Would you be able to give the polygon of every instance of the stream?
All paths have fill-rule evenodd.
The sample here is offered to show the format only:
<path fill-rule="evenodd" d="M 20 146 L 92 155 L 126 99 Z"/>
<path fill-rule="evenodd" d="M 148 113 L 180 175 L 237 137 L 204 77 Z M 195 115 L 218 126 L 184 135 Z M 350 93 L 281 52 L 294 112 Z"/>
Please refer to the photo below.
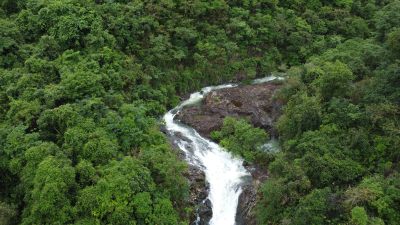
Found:
<path fill-rule="evenodd" d="M 173 119 L 180 110 L 186 106 L 195 104 L 199 104 L 206 94 L 214 90 L 238 86 L 235 84 L 224 84 L 226 85 L 212 86 L 203 88 L 200 92 L 196 92 L 190 95 L 190 98 L 184 101 L 179 105 L 165 114 L 164 117 L 165 125 L 168 135 L 172 137 L 176 144 L 185 154 L 186 160 L 188 163 L 198 167 L 205 172 L 206 179 L 210 186 L 208 198 L 211 202 L 213 215 L 209 223 L 211 225 L 234 225 L 236 216 L 239 196 L 242 191 L 242 184 L 251 177 L 250 173 L 245 169 L 241 158 L 235 157 L 217 144 L 201 136 L 196 130 Z M 257 83 L 268 82 L 277 78 L 273 76 L 253 80 L 253 83 Z"/>

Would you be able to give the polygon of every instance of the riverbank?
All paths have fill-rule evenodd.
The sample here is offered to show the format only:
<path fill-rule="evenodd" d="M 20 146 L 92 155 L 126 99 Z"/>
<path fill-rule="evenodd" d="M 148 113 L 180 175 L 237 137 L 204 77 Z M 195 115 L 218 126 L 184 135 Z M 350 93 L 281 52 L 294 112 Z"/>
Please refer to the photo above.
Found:
<path fill-rule="evenodd" d="M 260 127 L 268 131 L 273 136 L 277 135 L 274 129 L 274 124 L 281 113 L 282 103 L 273 98 L 281 86 L 281 82 L 273 81 L 272 82 L 264 82 L 247 85 L 241 85 L 228 88 L 211 90 L 207 93 L 198 92 L 202 97 L 195 105 L 193 101 L 185 107 L 181 108 L 176 114 L 177 120 L 193 128 L 203 136 L 209 138 L 211 132 L 220 129 L 224 118 L 228 116 L 247 119 L 255 126 Z M 267 169 L 244 162 L 242 164 L 251 175 L 247 177 L 245 181 L 242 181 L 241 192 L 239 196 L 235 214 L 235 223 L 240 225 L 243 224 L 250 225 L 255 224 L 255 215 L 254 208 L 257 201 L 257 192 L 260 185 L 268 176 Z M 209 193 L 209 186 L 207 182 L 202 179 L 196 179 L 202 176 L 198 166 L 196 171 L 191 164 L 188 176 L 191 188 L 191 203 L 197 209 L 196 213 L 201 215 L 198 224 L 206 224 L 212 215 L 210 202 L 207 202 L 204 193 Z M 174 135 L 175 140 L 170 141 L 175 144 L 175 148 L 183 148 L 176 143 L 176 139 L 183 140 L 187 143 L 191 142 L 181 133 Z M 190 150 L 190 144 L 185 146 Z M 272 79 L 264 79 L 268 81 Z"/>
<path fill-rule="evenodd" d="M 268 131 L 271 136 L 275 136 L 276 132 L 273 125 L 281 113 L 282 103 L 275 99 L 274 96 L 277 91 L 282 85 L 278 82 L 266 82 L 264 83 L 245 85 L 240 85 L 236 87 L 216 90 L 212 91 L 205 96 L 201 104 L 183 108 L 177 116 L 177 119 L 195 129 L 202 135 L 209 138 L 211 132 L 221 128 L 224 118 L 228 116 L 239 118 L 247 118 L 254 126 L 262 128 Z"/>

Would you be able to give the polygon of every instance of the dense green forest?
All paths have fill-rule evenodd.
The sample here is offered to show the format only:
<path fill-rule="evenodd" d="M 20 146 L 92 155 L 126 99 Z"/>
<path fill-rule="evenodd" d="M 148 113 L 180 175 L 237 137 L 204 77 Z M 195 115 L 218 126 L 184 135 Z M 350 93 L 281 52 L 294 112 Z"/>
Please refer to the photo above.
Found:
<path fill-rule="evenodd" d="M 223 147 L 234 154 L 234 155 L 238 155 L 243 158 L 246 162 L 254 163 L 261 167 L 265 170 L 270 162 L 272 157 L 273 160 L 274 154 L 267 154 L 264 150 L 260 148 L 267 140 L 268 135 L 267 132 L 260 128 L 253 127 L 246 119 L 238 119 L 231 117 L 225 117 L 221 130 L 215 131 L 211 133 L 211 138 L 217 141 Z"/>
<path fill-rule="evenodd" d="M 147 1 L 131 0 L 0 0 L 0 224 L 188 224 L 193 210 L 188 203 L 189 189 L 185 174 L 188 168 L 177 156 L 160 130 L 158 120 L 162 114 L 179 102 L 179 96 L 207 85 L 234 80 L 247 80 L 277 72 L 287 73 L 287 79 L 277 98 L 285 103 L 284 113 L 277 123 L 282 151 L 266 156 L 254 150 L 268 135 L 261 130 L 255 129 L 245 122 L 226 119 L 224 129 L 213 134 L 224 146 L 249 160 L 267 165 L 271 177 L 262 185 L 257 211 L 258 224 L 400 224 L 400 0 L 241 0 L 192 0 L 188 1 L 172 0 Z M 237 148 L 239 137 L 243 149 Z"/>

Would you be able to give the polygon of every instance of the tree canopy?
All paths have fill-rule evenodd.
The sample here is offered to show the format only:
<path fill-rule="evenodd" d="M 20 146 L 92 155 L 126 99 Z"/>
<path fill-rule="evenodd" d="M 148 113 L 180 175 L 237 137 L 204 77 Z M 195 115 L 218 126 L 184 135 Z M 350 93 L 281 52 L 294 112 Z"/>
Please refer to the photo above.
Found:
<path fill-rule="evenodd" d="M 231 81 L 244 81 L 276 72 L 287 73 L 285 85 L 276 97 L 285 104 L 282 116 L 276 125 L 283 151 L 271 154 L 260 152 L 258 147 L 268 139 L 266 133 L 242 120 L 226 119 L 223 129 L 213 135 L 224 147 L 249 161 L 267 166 L 270 176 L 260 190 L 257 212 L 258 224 L 399 224 L 400 96 L 400 0 L 394 0 L 311 0 L 254 0 L 250 1 L 198 0 L 187 1 L 167 0 L 156 1 L 120 0 L 0 0 L 0 224 L 187 224 L 192 210 L 188 204 L 189 190 L 185 176 L 187 167 L 170 147 L 157 121 L 164 112 L 178 103 L 179 97 L 205 86 Z"/>

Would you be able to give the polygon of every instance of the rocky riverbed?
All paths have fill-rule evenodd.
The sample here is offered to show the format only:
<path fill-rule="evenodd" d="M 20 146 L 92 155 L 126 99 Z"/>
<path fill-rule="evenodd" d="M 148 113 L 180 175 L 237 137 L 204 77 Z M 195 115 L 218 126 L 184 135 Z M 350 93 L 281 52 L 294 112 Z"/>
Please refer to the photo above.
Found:
<path fill-rule="evenodd" d="M 211 132 L 221 128 L 223 120 L 226 116 L 230 116 L 240 118 L 246 118 L 254 125 L 262 128 L 268 131 L 273 136 L 277 135 L 273 127 L 281 112 L 282 104 L 274 97 L 277 91 L 282 85 L 278 82 L 269 82 L 260 84 L 244 85 L 240 85 L 236 87 L 211 91 L 205 97 L 201 104 L 184 108 L 177 116 L 177 119 L 197 130 L 202 136 L 209 137 Z M 251 225 L 256 224 L 254 208 L 257 200 L 257 191 L 260 185 L 268 176 L 267 170 L 258 169 L 257 165 L 249 165 L 246 163 L 245 167 L 251 172 L 252 178 L 243 187 L 243 191 L 239 198 L 239 202 L 237 210 L 236 224 L 241 225 Z M 201 170 L 191 167 L 188 176 L 191 187 L 191 201 L 196 207 L 201 218 L 200 224 L 207 224 L 208 220 L 212 217 L 211 206 L 205 200 L 208 192 L 207 185 Z"/>
<path fill-rule="evenodd" d="M 189 182 L 190 194 L 189 199 L 189 203 L 195 210 L 195 211 L 190 218 L 191 224 L 189 225 L 207 225 L 210 220 L 212 216 L 212 211 L 211 204 L 207 197 L 209 193 L 209 185 L 206 179 L 205 174 L 203 170 L 197 166 L 189 164 L 187 172 L 185 176 Z M 177 152 L 181 160 L 185 160 L 185 153 L 179 150 L 179 146 L 177 146 L 174 140 L 170 138 L 170 142 L 172 146 Z M 161 130 L 166 133 L 165 127 L 161 127 Z M 184 136 L 177 135 L 181 138 Z M 189 139 L 185 141 L 190 141 Z"/>
<path fill-rule="evenodd" d="M 229 116 L 247 118 L 254 125 L 266 129 L 270 134 L 275 135 L 275 132 L 273 128 L 274 123 L 281 113 L 282 103 L 278 101 L 274 98 L 274 95 L 281 85 L 277 82 L 268 82 L 266 83 L 248 85 L 244 85 L 231 88 L 216 90 L 209 93 L 205 98 L 202 104 L 195 106 L 185 108 L 176 116 L 180 121 L 194 128 L 202 135 L 208 137 L 211 131 L 217 130 L 221 128 L 224 117 Z"/>

